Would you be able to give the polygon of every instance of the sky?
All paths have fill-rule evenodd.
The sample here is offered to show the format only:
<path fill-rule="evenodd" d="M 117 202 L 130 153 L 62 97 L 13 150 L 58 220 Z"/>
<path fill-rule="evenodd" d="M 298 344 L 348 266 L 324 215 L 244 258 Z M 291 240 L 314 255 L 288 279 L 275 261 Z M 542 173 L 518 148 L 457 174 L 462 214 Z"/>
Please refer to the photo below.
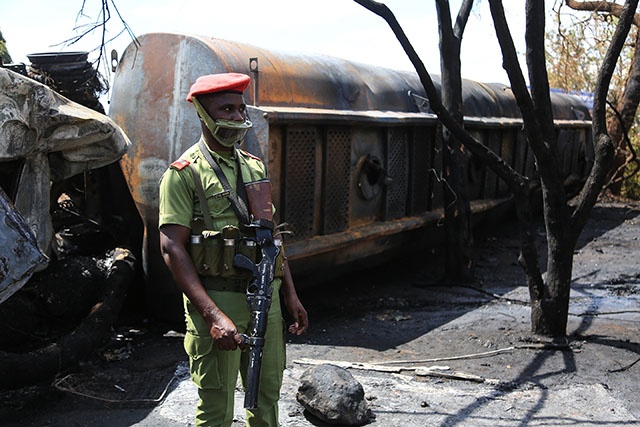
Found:
<path fill-rule="evenodd" d="M 367 64 L 377 65 L 399 70 L 414 70 L 390 28 L 383 19 L 351 0 L 180 0 L 109 0 L 110 20 L 107 26 L 107 39 L 115 38 L 106 45 L 108 56 L 113 48 L 121 55 L 132 38 L 125 32 L 118 35 L 124 28 L 118 13 L 136 36 L 151 32 L 167 32 L 190 33 L 250 44 L 270 50 L 294 53 L 329 55 Z M 26 55 L 33 53 L 71 51 L 90 51 L 89 60 L 97 57 L 102 35 L 100 31 L 94 31 L 74 45 L 64 45 L 65 41 L 86 31 L 86 26 L 101 18 L 101 0 L 3 0 L 0 4 L 0 27 L 14 63 L 30 63 Z M 486 0 L 477 0 L 466 28 L 462 44 L 462 77 L 477 81 L 509 83 L 501 65 L 501 57 Z M 430 73 L 440 74 L 437 21 L 434 0 L 381 0 L 391 9 Z M 507 1 L 506 13 L 519 54 L 524 53 L 524 2 Z M 457 14 L 460 1 L 451 0 L 452 15 Z M 110 81 L 113 77 L 106 66 L 99 71 Z"/>

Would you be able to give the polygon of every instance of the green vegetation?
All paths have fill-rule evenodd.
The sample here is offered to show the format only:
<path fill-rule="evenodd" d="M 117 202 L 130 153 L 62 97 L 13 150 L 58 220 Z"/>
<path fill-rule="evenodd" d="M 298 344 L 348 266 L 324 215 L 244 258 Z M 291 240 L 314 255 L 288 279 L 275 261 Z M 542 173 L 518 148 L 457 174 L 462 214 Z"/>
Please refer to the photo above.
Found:
<path fill-rule="evenodd" d="M 3 63 L 11 63 L 13 62 L 7 48 L 5 39 L 4 38 L 1 31 L 0 32 L 0 61 Z"/>
<path fill-rule="evenodd" d="M 618 21 L 617 17 L 607 14 L 578 12 L 574 11 L 561 13 L 554 14 L 554 29 L 547 33 L 546 53 L 550 86 L 570 92 L 593 92 L 599 67 L 602 62 Z M 637 113 L 627 134 L 632 147 L 628 146 L 624 137 L 619 141 L 615 141 L 619 156 L 621 156 L 623 165 L 615 165 L 614 169 L 622 167 L 624 171 L 622 185 L 609 187 L 614 193 L 627 198 L 640 199 L 640 173 L 636 173 L 640 165 L 634 154 L 640 150 L 640 137 L 637 133 L 640 124 Z M 634 65 L 634 56 L 638 34 L 638 28 L 632 26 L 627 42 L 618 60 L 617 66 L 611 82 L 607 98 L 609 106 L 608 119 L 610 129 L 616 119 L 613 108 L 620 108 L 630 72 Z"/>

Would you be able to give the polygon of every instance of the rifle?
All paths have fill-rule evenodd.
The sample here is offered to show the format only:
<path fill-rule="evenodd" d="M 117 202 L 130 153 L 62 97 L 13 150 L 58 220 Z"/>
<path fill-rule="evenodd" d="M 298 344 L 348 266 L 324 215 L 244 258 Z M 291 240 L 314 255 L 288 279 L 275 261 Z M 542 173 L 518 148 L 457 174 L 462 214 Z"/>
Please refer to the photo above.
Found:
<path fill-rule="evenodd" d="M 275 244 L 273 237 L 274 223 L 266 219 L 260 219 L 247 225 L 255 230 L 257 245 L 261 252 L 261 260 L 256 264 L 248 257 L 240 253 L 234 255 L 234 267 L 248 270 L 253 274 L 247 286 L 246 294 L 247 304 L 251 313 L 248 334 L 241 334 L 243 344 L 249 347 L 249 360 L 246 379 L 245 390 L 244 409 L 254 409 L 258 407 L 257 403 L 260 379 L 261 365 L 268 317 L 273 289 L 272 284 L 274 278 L 275 262 L 280 250 Z"/>

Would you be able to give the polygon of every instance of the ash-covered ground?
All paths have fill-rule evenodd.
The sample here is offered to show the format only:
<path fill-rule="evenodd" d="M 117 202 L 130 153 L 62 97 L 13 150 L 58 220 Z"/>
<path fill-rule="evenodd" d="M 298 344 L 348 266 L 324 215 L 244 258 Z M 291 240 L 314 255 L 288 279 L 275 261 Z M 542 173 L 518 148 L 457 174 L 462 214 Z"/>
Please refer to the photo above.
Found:
<path fill-rule="evenodd" d="M 295 398 L 300 375 L 315 364 L 332 363 L 347 367 L 363 387 L 374 416 L 371 426 L 547 426 L 640 425 L 640 403 L 638 399 L 640 372 L 640 205 L 619 202 L 598 204 L 575 252 L 568 336 L 565 342 L 551 342 L 530 334 L 528 296 L 523 273 L 517 264 L 518 244 L 514 223 L 476 238 L 474 254 L 477 281 L 461 286 L 440 281 L 442 260 L 437 252 L 416 256 L 343 277 L 300 292 L 310 315 L 311 330 L 301 338 L 290 338 L 280 412 L 283 427 L 324 426 L 304 411 Z M 123 320 L 114 332 L 113 344 L 97 353 L 95 359 L 83 364 L 78 371 L 59 378 L 54 385 L 28 388 L 4 397 L 0 409 L 1 425 L 26 427 L 39 426 L 192 426 L 196 393 L 186 376 L 186 362 L 179 330 L 132 316 Z M 237 426 L 243 425 L 242 392 L 237 392 Z"/>

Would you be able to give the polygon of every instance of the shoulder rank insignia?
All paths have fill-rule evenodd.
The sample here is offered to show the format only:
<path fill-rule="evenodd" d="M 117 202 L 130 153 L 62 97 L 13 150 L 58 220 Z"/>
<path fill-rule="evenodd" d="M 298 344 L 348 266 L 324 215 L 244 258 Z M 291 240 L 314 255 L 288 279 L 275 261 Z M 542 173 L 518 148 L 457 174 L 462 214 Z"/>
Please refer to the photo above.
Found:
<path fill-rule="evenodd" d="M 237 150 L 243 154 L 243 155 L 247 156 L 256 160 L 262 161 L 263 160 L 253 154 L 241 149 Z"/>
<path fill-rule="evenodd" d="M 185 159 L 179 159 L 175 161 L 170 165 L 170 166 L 175 169 L 180 170 L 185 169 L 183 168 L 187 167 L 190 163 L 191 162 Z"/>

